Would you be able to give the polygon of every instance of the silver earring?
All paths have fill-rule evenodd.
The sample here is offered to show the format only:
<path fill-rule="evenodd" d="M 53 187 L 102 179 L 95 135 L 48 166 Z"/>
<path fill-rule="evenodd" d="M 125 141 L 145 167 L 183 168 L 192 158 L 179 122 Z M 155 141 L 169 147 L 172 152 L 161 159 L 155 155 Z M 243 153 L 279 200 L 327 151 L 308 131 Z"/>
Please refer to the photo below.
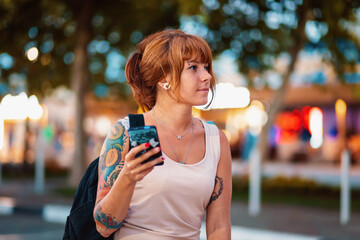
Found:
<path fill-rule="evenodd" d="M 171 84 L 167 82 L 163 85 L 163 86 L 165 90 L 169 90 L 171 88 Z"/>

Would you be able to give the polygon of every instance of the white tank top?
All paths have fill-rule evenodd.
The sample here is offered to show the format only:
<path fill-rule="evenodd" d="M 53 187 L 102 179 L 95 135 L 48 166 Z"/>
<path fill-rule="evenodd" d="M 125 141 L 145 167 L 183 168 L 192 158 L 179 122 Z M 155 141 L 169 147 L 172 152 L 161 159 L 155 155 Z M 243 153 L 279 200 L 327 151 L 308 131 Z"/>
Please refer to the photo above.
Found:
<path fill-rule="evenodd" d="M 183 165 L 172 160 L 165 155 L 164 166 L 158 166 L 141 181 L 139 181 L 136 185 L 128 213 L 121 228 L 115 233 L 114 240 L 175 240 L 180 239 L 185 240 L 199 240 L 201 223 L 204 217 L 205 211 L 213 192 L 218 163 L 220 156 L 220 141 L 217 126 L 202 121 L 205 130 L 206 142 L 206 152 L 204 158 L 199 162 L 195 164 L 187 164 Z M 124 124 L 128 128 L 128 122 Z"/>

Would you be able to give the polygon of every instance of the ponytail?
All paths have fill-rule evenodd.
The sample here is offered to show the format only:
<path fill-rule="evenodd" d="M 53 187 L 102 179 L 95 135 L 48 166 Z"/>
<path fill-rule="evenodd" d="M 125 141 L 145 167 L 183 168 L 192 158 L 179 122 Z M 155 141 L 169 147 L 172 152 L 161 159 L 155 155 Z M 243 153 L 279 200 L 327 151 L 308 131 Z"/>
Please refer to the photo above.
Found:
<path fill-rule="evenodd" d="M 155 105 L 156 97 L 156 87 L 154 92 L 154 86 L 146 86 L 146 82 L 144 82 L 142 77 L 141 70 L 141 64 L 142 54 L 138 52 L 134 52 L 128 61 L 125 67 L 125 71 L 126 77 L 128 83 L 132 88 L 133 94 L 135 99 L 139 104 L 143 111 L 147 111 L 151 109 Z"/>

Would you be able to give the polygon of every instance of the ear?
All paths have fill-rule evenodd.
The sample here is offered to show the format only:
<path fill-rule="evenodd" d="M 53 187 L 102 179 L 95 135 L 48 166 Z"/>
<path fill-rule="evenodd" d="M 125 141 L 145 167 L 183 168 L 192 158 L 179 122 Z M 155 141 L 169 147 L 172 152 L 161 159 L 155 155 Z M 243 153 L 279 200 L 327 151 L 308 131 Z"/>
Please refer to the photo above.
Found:
<path fill-rule="evenodd" d="M 164 88 L 164 84 L 169 83 L 170 85 L 170 82 L 171 78 L 169 74 L 167 74 L 166 77 L 165 77 L 160 81 L 158 83 L 159 86 L 163 88 Z"/>
<path fill-rule="evenodd" d="M 157 83 L 159 84 L 158 85 L 162 88 L 164 88 L 164 83 L 165 85 L 166 81 L 161 81 Z"/>

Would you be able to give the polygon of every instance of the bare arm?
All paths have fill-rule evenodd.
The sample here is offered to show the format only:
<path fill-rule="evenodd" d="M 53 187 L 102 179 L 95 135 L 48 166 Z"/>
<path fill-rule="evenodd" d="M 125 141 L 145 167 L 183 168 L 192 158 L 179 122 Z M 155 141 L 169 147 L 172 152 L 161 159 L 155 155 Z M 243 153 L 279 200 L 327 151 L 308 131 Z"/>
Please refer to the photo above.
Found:
<path fill-rule="evenodd" d="M 214 191 L 211 197 L 210 202 L 207 209 L 206 226 L 207 238 L 209 240 L 231 240 L 231 226 L 230 213 L 232 190 L 232 183 L 231 160 L 231 156 L 229 144 L 227 139 L 223 132 L 219 130 L 220 138 L 220 148 L 221 152 L 215 182 Z"/>
<path fill-rule="evenodd" d="M 99 161 L 99 174 L 97 196 L 94 211 L 94 217 L 98 232 L 103 236 L 107 237 L 120 228 L 123 220 L 126 216 L 129 208 L 136 182 L 142 180 L 154 167 L 154 165 L 162 161 L 161 157 L 145 164 L 140 163 L 160 150 L 155 148 L 137 158 L 134 156 L 139 152 L 147 148 L 145 143 L 128 151 L 129 147 L 128 134 L 121 122 L 116 122 L 106 138 L 102 148 Z"/>

